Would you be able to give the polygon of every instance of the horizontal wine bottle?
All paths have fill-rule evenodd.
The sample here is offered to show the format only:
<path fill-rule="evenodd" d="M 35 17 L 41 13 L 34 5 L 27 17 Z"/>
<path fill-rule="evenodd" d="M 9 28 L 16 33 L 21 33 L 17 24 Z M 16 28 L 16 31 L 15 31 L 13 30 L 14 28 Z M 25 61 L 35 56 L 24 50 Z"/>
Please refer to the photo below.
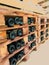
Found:
<path fill-rule="evenodd" d="M 36 30 L 35 26 L 29 26 L 29 30 L 30 32 L 34 32 Z"/>
<path fill-rule="evenodd" d="M 17 16 L 16 18 L 15 16 L 15 24 L 22 25 L 23 25 L 23 17 L 21 17 Z"/>
<path fill-rule="evenodd" d="M 16 35 L 16 32 L 13 30 L 8 30 L 7 33 L 7 38 L 12 40 L 15 39 Z"/>
<path fill-rule="evenodd" d="M 24 46 L 25 44 L 23 39 L 21 39 L 17 41 L 16 44 L 16 48 L 17 50 Z"/>
<path fill-rule="evenodd" d="M 34 47 L 32 46 L 36 46 L 36 41 L 35 41 L 31 43 L 29 47 L 30 49 Z"/>
<path fill-rule="evenodd" d="M 7 49 L 10 55 L 11 54 L 16 50 L 15 42 L 12 43 L 8 45 L 7 44 Z"/>
<path fill-rule="evenodd" d="M 17 54 L 16 53 L 13 57 L 9 58 L 10 65 L 16 65 L 17 61 L 18 62 L 17 58 Z"/>
<path fill-rule="evenodd" d="M 34 35 L 36 34 L 32 34 L 31 36 L 33 41 L 33 38 L 34 40 L 36 36 Z"/>
<path fill-rule="evenodd" d="M 44 31 L 41 31 L 40 34 L 43 35 L 44 33 Z"/>
<path fill-rule="evenodd" d="M 33 38 L 34 40 L 36 36 L 34 35 L 36 34 L 33 34 L 28 36 L 28 40 L 29 42 L 33 40 Z"/>
<path fill-rule="evenodd" d="M 31 20 L 34 25 L 35 23 L 35 18 L 33 17 L 32 16 Z"/>
<path fill-rule="evenodd" d="M 13 27 L 14 25 L 14 18 L 9 16 L 5 16 L 5 24 L 9 27 Z"/>
<path fill-rule="evenodd" d="M 48 32 L 48 29 L 46 29 L 46 32 Z"/>
<path fill-rule="evenodd" d="M 31 23 L 35 24 L 35 18 L 31 17 L 28 17 L 28 22 L 29 26 Z"/>
<path fill-rule="evenodd" d="M 44 36 L 42 36 L 41 39 L 42 42 L 44 40 Z"/>
<path fill-rule="evenodd" d="M 9 58 L 10 65 L 16 65 L 19 60 L 25 55 L 24 50 L 21 50 L 21 51 L 14 55 L 13 57 Z"/>
<path fill-rule="evenodd" d="M 46 37 L 48 37 L 49 35 L 48 33 L 46 33 Z"/>
<path fill-rule="evenodd" d="M 17 36 L 22 36 L 23 35 L 23 31 L 22 28 L 18 28 L 20 29 L 17 29 Z"/>
<path fill-rule="evenodd" d="M 18 53 L 17 57 L 18 61 L 25 55 L 24 50 L 22 50 Z"/>
<path fill-rule="evenodd" d="M 28 17 L 28 24 L 30 25 L 32 23 L 31 18 Z"/>

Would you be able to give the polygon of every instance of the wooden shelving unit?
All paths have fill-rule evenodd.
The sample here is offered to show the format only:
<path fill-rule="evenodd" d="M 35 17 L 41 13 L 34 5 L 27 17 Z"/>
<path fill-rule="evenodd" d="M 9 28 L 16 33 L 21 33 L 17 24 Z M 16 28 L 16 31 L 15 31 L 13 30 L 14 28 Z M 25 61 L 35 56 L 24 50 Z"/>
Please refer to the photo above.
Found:
<path fill-rule="evenodd" d="M 12 62 L 14 64 L 15 62 L 15 65 L 18 64 L 23 60 L 27 60 L 29 56 L 29 55 L 33 50 L 37 50 L 39 44 L 40 45 L 42 43 L 43 43 L 47 40 L 45 39 L 49 39 L 49 19 L 46 17 L 42 15 L 43 16 L 39 16 L 39 15 L 34 13 L 34 15 L 31 11 L 30 13 L 28 12 L 27 14 L 27 12 L 23 10 L 19 10 L 11 8 L 11 10 L 9 7 L 5 7 L 5 5 L 3 9 L 3 6 L 0 6 L 1 10 L 0 8 L 1 12 L 0 10 L 0 65 L 12 65 Z M 23 55 L 22 57 L 21 55 L 22 53 Z M 12 36 L 11 34 L 12 31 Z M 10 60 L 13 59 L 15 60 Z M 19 55 L 20 54 L 20 57 Z"/>
<path fill-rule="evenodd" d="M 16 64 L 18 64 L 22 59 L 27 59 L 27 57 L 26 56 L 28 56 L 28 55 L 33 49 L 37 48 L 37 16 L 36 15 L 30 14 L 29 13 L 21 13 L 21 12 L 17 12 L 17 11 L 16 12 L 13 12 L 11 13 L 11 12 L 7 12 L 7 11 L 3 13 L 3 12 L 0 13 L 1 16 L 0 16 L 0 22 L 2 18 L 2 23 L 0 23 L 1 25 L 0 25 L 0 31 L 1 32 L 0 35 L 3 37 L 3 39 L 0 38 L 1 41 L 0 41 L 0 51 L 1 51 L 1 53 L 0 53 L 0 65 L 3 65 L 3 62 L 6 65 L 7 64 L 10 65 L 10 60 L 9 59 L 12 58 L 15 54 L 17 54 L 24 49 L 24 53 L 26 54 Z M 6 21 L 7 20 L 8 23 L 8 20 L 5 17 L 6 16 L 8 18 L 22 17 L 23 18 L 23 20 L 22 19 L 20 19 L 22 23 L 22 24 L 18 21 L 19 22 L 18 24 L 15 24 L 13 26 L 8 26 L 8 24 L 5 24 Z M 20 32 L 22 31 L 23 33 L 20 33 L 21 34 L 24 34 L 20 36 L 15 36 L 15 38 L 11 40 L 10 38 L 7 38 L 7 33 L 6 32 L 11 30 L 14 30 L 16 34 L 16 32 L 18 33 L 17 31 L 18 29 L 23 29 Z M 16 49 L 12 53 L 9 53 L 8 47 L 9 45 L 13 45 L 13 44 L 17 45 L 18 43 L 20 43 L 20 45 L 18 45 L 18 47 L 21 46 L 18 50 Z M 23 39 L 24 45 L 23 46 L 21 46 L 21 43 L 20 40 L 22 40 Z M 15 47 L 12 46 L 12 47 L 9 47 L 11 50 Z M 32 45 L 32 48 L 31 49 L 29 48 Z M 3 32 L 5 33 L 3 34 Z M 2 51 L 4 51 L 3 53 Z M 25 50 L 27 50 L 25 51 Z M 15 20 L 15 19 L 14 19 Z M 15 22 L 15 21 L 14 21 Z M 33 44 L 33 45 L 32 45 Z M 17 47 L 16 48 L 17 48 Z M 27 51 L 27 52 L 26 52 Z"/>
<path fill-rule="evenodd" d="M 39 16 L 38 18 L 38 22 L 37 31 L 38 39 L 38 43 L 43 43 L 45 40 L 45 31 L 46 25 L 45 27 L 46 21 L 45 19 L 47 18 L 43 16 Z"/>

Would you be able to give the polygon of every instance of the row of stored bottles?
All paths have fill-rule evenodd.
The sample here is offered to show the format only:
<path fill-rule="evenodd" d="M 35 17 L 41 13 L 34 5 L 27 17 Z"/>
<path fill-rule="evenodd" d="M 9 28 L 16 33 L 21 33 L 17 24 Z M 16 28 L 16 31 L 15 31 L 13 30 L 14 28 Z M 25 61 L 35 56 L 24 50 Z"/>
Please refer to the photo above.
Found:
<path fill-rule="evenodd" d="M 20 52 L 16 54 L 12 57 L 9 59 L 10 65 L 16 65 L 19 60 L 24 56 L 26 55 L 24 51 L 25 50 L 21 50 Z M 31 43 L 30 44 L 29 49 L 31 50 L 35 45 L 36 47 L 36 41 L 35 41 Z"/>
<path fill-rule="evenodd" d="M 0 31 L 0 40 L 1 40 L 8 39 L 13 40 L 17 37 L 21 37 L 29 33 L 36 31 L 36 26 L 27 26 L 29 27 L 15 29 L 8 30 L 4 31 Z M 3 34 L 3 32 L 4 32 L 4 33 Z M 1 42 L 2 41 L 0 41 L 0 42 Z"/>
<path fill-rule="evenodd" d="M 21 14 L 19 15 L 19 14 L 15 14 L 15 15 L 4 15 L 3 14 L 0 16 L 0 21 L 1 21 L 2 18 L 2 22 L 0 22 L 0 28 L 2 29 L 0 30 L 0 40 L 1 40 L 1 42 L 0 43 L 2 43 L 2 40 L 7 39 L 7 40 L 10 39 L 10 40 L 14 40 L 16 37 L 22 37 L 23 35 L 28 34 L 29 32 L 34 32 L 36 30 L 36 25 L 31 25 L 31 24 L 36 24 L 37 21 L 36 21 L 36 16 L 33 16 L 31 15 L 31 17 L 27 15 L 24 16 L 24 15 L 21 15 Z M 19 28 L 17 28 L 18 27 L 17 25 L 25 26 L 23 24 L 28 24 L 26 27 L 23 27 L 22 28 L 19 26 Z M 14 26 L 16 24 L 15 29 Z M 6 25 L 7 27 L 4 27 Z M 24 19 L 26 20 L 24 21 Z M 13 28 L 11 29 L 11 27 Z M 26 23 L 27 20 L 27 23 Z M 2 24 L 4 24 L 2 25 Z M 7 28 L 7 27 L 9 27 Z M 17 15 L 17 16 L 16 15 Z M 30 26 L 29 25 L 30 25 Z M 7 29 L 6 28 L 7 28 Z M 9 29 L 8 29 L 9 28 Z M 3 33 L 4 32 L 4 33 Z"/>
<path fill-rule="evenodd" d="M 12 15 L 14 16 L 10 15 L 3 16 L 5 15 L 2 16 L 1 14 L 0 19 L 1 22 L 1 17 L 3 19 L 1 23 L 0 21 L 0 26 L 4 25 L 5 26 L 10 27 L 14 27 L 14 25 L 19 25 L 21 26 L 25 24 L 31 25 L 29 24 L 36 24 L 36 17 L 32 16 L 33 17 L 27 17 L 27 15 L 23 16 L 17 16 L 15 15 L 16 16 Z M 25 19 L 25 20 L 24 21 L 24 19 Z"/>
<path fill-rule="evenodd" d="M 49 28 L 44 28 L 46 29 L 40 30 L 38 32 L 38 38 L 40 44 L 41 42 L 47 40 L 45 39 L 49 38 Z"/>

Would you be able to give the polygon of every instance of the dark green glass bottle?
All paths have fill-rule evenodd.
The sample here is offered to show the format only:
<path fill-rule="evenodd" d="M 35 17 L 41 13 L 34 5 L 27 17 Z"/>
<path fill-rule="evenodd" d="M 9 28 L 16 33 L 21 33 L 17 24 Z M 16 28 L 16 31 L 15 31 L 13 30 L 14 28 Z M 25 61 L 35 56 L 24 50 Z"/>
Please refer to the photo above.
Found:
<path fill-rule="evenodd" d="M 11 54 L 16 50 L 16 46 L 15 46 L 14 42 L 12 43 L 8 45 L 7 44 L 7 49 L 9 53 L 10 54 Z"/>
<path fill-rule="evenodd" d="M 46 32 L 48 32 L 48 29 L 46 29 Z"/>
<path fill-rule="evenodd" d="M 46 37 L 48 37 L 48 33 L 46 33 Z"/>
<path fill-rule="evenodd" d="M 13 27 L 14 25 L 14 18 L 10 16 L 5 16 L 5 24 L 9 27 Z"/>
<path fill-rule="evenodd" d="M 36 41 L 35 41 L 31 43 L 29 47 L 30 49 L 34 47 L 32 46 L 36 46 Z"/>
<path fill-rule="evenodd" d="M 23 17 L 17 17 L 19 16 L 15 17 L 15 24 L 22 25 L 23 25 Z"/>
<path fill-rule="evenodd" d="M 44 31 L 41 31 L 41 35 L 44 35 Z"/>
<path fill-rule="evenodd" d="M 7 33 L 7 38 L 12 40 L 15 39 L 16 35 L 16 32 L 13 30 L 8 30 Z"/>
<path fill-rule="evenodd" d="M 24 50 L 22 50 L 18 53 L 17 57 L 18 61 L 23 57 L 25 53 L 24 54 Z"/>
<path fill-rule="evenodd" d="M 34 27 L 36 26 L 29 26 L 29 30 L 30 32 L 34 32 L 36 28 Z"/>
<path fill-rule="evenodd" d="M 20 29 L 17 29 L 17 36 L 22 36 L 23 35 L 23 31 L 22 28 L 18 28 Z"/>
<path fill-rule="evenodd" d="M 41 39 L 42 42 L 44 40 L 44 36 L 42 36 Z"/>
<path fill-rule="evenodd" d="M 16 53 L 13 57 L 9 58 L 10 65 L 16 65 L 17 61 L 18 61 L 16 57 L 17 54 Z"/>

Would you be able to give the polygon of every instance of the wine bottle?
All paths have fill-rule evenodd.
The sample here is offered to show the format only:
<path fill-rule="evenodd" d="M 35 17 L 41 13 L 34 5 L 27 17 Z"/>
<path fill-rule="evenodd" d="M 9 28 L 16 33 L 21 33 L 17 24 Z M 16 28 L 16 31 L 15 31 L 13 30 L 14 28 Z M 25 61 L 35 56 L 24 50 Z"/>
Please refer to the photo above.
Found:
<path fill-rule="evenodd" d="M 35 41 L 31 43 L 29 47 L 30 49 L 34 47 L 32 46 L 36 46 L 36 41 Z"/>
<path fill-rule="evenodd" d="M 34 32 L 35 30 L 35 26 L 29 26 L 29 30 L 30 32 Z"/>
<path fill-rule="evenodd" d="M 41 35 L 45 34 L 44 33 L 44 31 L 41 31 Z"/>
<path fill-rule="evenodd" d="M 41 41 L 45 40 L 44 39 L 44 37 L 41 37 Z"/>
<path fill-rule="evenodd" d="M 28 42 L 32 41 L 31 40 L 31 35 L 28 35 Z"/>
<path fill-rule="evenodd" d="M 46 29 L 46 32 L 48 32 L 48 29 Z"/>
<path fill-rule="evenodd" d="M 35 37 L 35 34 L 32 34 L 31 36 L 31 40 L 35 39 L 36 35 Z"/>
<path fill-rule="evenodd" d="M 14 25 L 14 18 L 13 17 L 5 16 L 5 24 L 9 27 L 13 27 Z"/>
<path fill-rule="evenodd" d="M 23 17 L 19 17 L 19 21 L 20 23 L 18 24 L 23 25 Z"/>
<path fill-rule="evenodd" d="M 23 39 L 21 39 L 17 41 L 16 44 L 16 48 L 17 50 L 24 46 L 25 44 Z"/>
<path fill-rule="evenodd" d="M 16 65 L 17 61 L 16 57 L 14 56 L 9 59 L 10 65 Z"/>
<path fill-rule="evenodd" d="M 17 17 L 19 16 L 15 17 L 15 24 L 22 25 L 23 23 L 23 17 Z"/>
<path fill-rule="evenodd" d="M 48 37 L 48 33 L 46 33 L 46 37 Z"/>
<path fill-rule="evenodd" d="M 25 53 L 24 54 L 24 50 L 22 50 L 18 53 L 17 57 L 18 61 L 23 57 Z"/>
<path fill-rule="evenodd" d="M 16 44 L 16 48 L 17 50 L 21 48 L 21 43 L 17 41 Z"/>
<path fill-rule="evenodd" d="M 24 39 L 22 39 L 20 40 L 21 44 L 21 47 L 25 46 L 25 44 Z"/>
<path fill-rule="evenodd" d="M 16 50 L 15 44 L 12 44 L 15 42 L 12 43 L 8 45 L 7 44 L 7 49 L 10 55 L 11 54 Z"/>
<path fill-rule="evenodd" d="M 30 25 L 32 22 L 30 17 L 28 17 L 28 24 Z"/>
<path fill-rule="evenodd" d="M 19 24 L 19 17 L 17 16 L 16 15 L 14 23 L 17 24 Z"/>
<path fill-rule="evenodd" d="M 13 30 L 8 30 L 7 33 L 7 37 L 12 40 L 15 39 L 16 35 L 15 31 Z"/>
<path fill-rule="evenodd" d="M 24 35 L 23 34 L 23 32 L 22 28 L 19 28 L 17 31 L 17 35 L 20 36 Z"/>
<path fill-rule="evenodd" d="M 35 18 L 32 17 L 31 20 L 34 25 L 35 23 Z"/>

